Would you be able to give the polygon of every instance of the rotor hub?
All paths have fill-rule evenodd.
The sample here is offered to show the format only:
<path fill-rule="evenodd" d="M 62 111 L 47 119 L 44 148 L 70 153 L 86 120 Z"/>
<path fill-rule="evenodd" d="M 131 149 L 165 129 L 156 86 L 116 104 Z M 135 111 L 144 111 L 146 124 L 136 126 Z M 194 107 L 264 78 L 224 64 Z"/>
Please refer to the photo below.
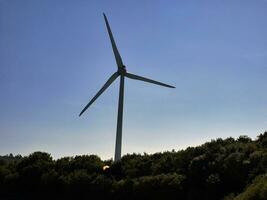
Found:
<path fill-rule="evenodd" d="M 121 75 L 125 75 L 127 71 L 126 72 L 126 68 L 123 64 L 123 67 L 119 67 L 118 69 L 118 73 Z"/>

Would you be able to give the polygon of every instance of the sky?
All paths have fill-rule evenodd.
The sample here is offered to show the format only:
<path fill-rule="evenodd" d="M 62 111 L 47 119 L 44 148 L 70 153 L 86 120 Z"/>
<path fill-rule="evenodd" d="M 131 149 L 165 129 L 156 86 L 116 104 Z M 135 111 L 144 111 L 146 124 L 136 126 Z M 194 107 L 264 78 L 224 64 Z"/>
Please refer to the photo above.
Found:
<path fill-rule="evenodd" d="M 129 79 L 125 79 L 125 88 L 122 154 L 133 153 L 151 153 L 184 149 L 190 146 L 197 146 L 212 139 L 232 137 L 236 138 L 241 135 L 247 135 L 253 139 L 267 129 L 267 4 L 267 0 L 251 0 L 155 1 L 149 0 L 125 1 L 45 0 L 0 0 L 0 156 L 8 153 L 27 155 L 35 151 L 44 151 L 50 153 L 55 158 L 85 154 L 97 154 L 103 159 L 111 159 L 114 155 L 119 85 L 119 79 L 80 117 L 77 117 L 82 109 L 117 69 L 102 13 L 106 13 L 119 51 L 128 71 L 143 76 L 176 86 L 176 90 Z"/>

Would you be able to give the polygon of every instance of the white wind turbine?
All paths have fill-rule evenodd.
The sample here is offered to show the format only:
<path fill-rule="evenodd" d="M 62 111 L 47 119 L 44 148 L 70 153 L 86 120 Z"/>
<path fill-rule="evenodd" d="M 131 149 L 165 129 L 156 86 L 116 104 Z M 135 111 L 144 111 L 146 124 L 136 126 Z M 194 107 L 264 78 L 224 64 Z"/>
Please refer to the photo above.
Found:
<path fill-rule="evenodd" d="M 105 22 L 108 32 L 112 46 L 113 52 L 116 60 L 117 66 L 117 71 L 112 75 L 111 76 L 104 85 L 90 101 L 83 109 L 79 115 L 80 117 L 88 108 L 105 90 L 113 83 L 116 78 L 120 77 L 120 81 L 119 100 L 118 105 L 117 126 L 116 140 L 115 151 L 115 156 L 114 161 L 116 161 L 120 160 L 121 156 L 122 133 L 123 115 L 123 109 L 124 87 L 124 81 L 125 77 L 128 78 L 142 81 L 155 84 L 162 86 L 171 88 L 175 88 L 176 87 L 170 85 L 153 80 L 143 77 L 130 73 L 128 73 L 125 66 L 122 61 L 121 57 L 115 43 L 106 15 L 103 12 Z"/>

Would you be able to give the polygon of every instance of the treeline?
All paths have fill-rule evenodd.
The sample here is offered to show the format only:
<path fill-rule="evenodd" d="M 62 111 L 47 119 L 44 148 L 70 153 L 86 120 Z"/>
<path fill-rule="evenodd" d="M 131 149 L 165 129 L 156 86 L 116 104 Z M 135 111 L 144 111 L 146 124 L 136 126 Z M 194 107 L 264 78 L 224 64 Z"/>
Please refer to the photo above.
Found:
<path fill-rule="evenodd" d="M 138 154 L 125 155 L 120 161 L 114 163 L 112 160 L 102 161 L 97 155 L 87 155 L 71 157 L 66 157 L 55 160 L 48 153 L 40 152 L 35 152 L 26 157 L 9 155 L 0 157 L 0 199 L 14 200 L 21 199 L 131 199 L 170 199 L 195 200 L 267 200 L 267 132 L 259 135 L 255 141 L 246 136 L 241 136 L 237 139 L 231 138 L 213 140 L 197 147 L 189 147 L 184 150 L 142 155 Z M 103 170 L 104 165 L 110 167 Z"/>

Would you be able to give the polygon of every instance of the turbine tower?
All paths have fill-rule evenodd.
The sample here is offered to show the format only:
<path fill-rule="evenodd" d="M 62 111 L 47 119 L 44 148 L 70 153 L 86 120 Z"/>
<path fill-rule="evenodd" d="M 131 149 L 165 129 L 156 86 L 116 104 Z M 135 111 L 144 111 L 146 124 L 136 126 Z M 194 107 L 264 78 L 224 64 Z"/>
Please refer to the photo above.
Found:
<path fill-rule="evenodd" d="M 113 37 L 112 32 L 107 19 L 106 15 L 103 13 L 105 22 L 108 32 L 112 47 L 115 58 L 117 65 L 117 71 L 112 75 L 111 76 L 104 85 L 83 109 L 79 115 L 80 116 L 84 113 L 95 100 L 115 81 L 116 77 L 117 79 L 120 75 L 120 82 L 119 97 L 118 106 L 117 125 L 116 140 L 114 161 L 116 161 L 120 160 L 121 156 L 122 134 L 123 114 L 123 110 L 124 88 L 124 83 L 125 77 L 137 80 L 151 83 L 166 87 L 172 88 L 176 87 L 163 83 L 150 79 L 130 73 L 128 73 L 125 66 L 124 65 L 118 50 L 116 46 L 115 41 Z"/>

